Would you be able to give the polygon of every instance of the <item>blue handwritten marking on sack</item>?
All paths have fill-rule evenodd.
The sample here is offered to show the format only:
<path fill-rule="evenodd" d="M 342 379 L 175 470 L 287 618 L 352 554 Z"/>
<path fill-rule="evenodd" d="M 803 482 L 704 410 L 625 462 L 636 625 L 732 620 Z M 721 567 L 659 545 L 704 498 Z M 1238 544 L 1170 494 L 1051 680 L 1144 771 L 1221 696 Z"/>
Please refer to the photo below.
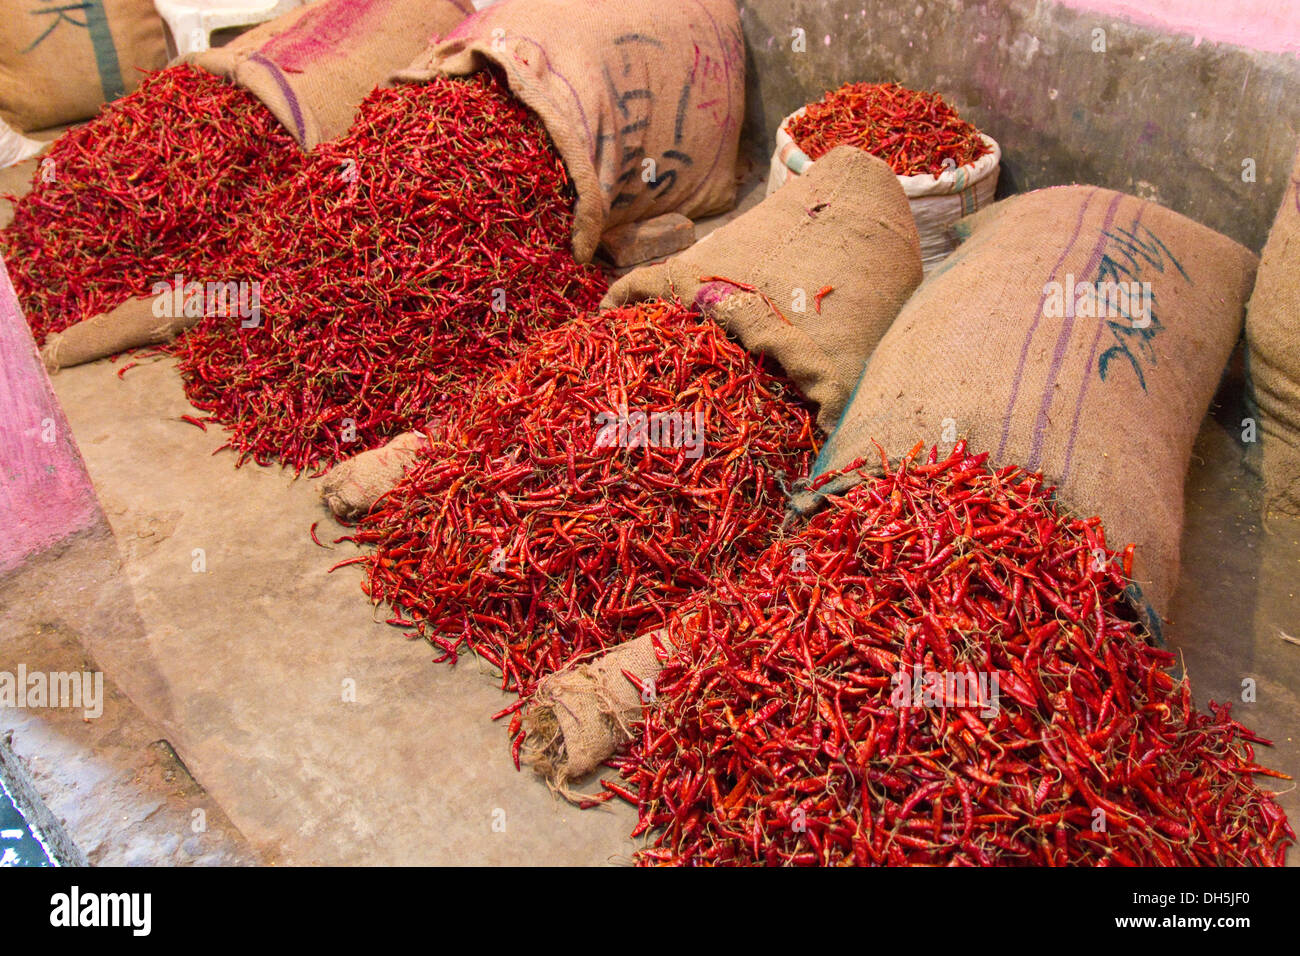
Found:
<path fill-rule="evenodd" d="M 124 95 L 125 88 L 118 56 L 109 27 L 108 19 L 101 0 L 90 0 L 86 5 L 87 24 L 101 82 L 105 101 L 110 102 Z"/>
<path fill-rule="evenodd" d="M 75 27 L 86 28 L 88 24 L 74 20 L 68 13 L 75 11 L 84 10 L 91 4 L 87 2 L 29 10 L 29 14 L 33 16 L 43 16 L 56 15 L 54 19 L 45 30 L 21 52 L 25 54 L 34 50 L 63 22 L 71 23 Z M 40 0 L 40 2 L 50 2 L 50 0 Z"/>
<path fill-rule="evenodd" d="M 1172 266 L 1191 285 L 1192 281 L 1178 260 L 1149 228 L 1135 221 L 1131 229 L 1114 228 L 1103 233 L 1108 244 L 1099 264 L 1094 282 L 1120 283 L 1124 281 L 1140 282 L 1145 268 L 1164 275 L 1167 265 Z M 1157 296 L 1152 290 L 1145 325 L 1137 325 L 1125 304 L 1119 307 L 1119 319 L 1106 319 L 1106 327 L 1115 342 L 1098 357 L 1098 373 L 1101 380 L 1106 382 L 1112 361 L 1122 358 L 1127 360 L 1144 392 L 1148 389 L 1142 363 L 1153 366 L 1158 363 L 1153 341 L 1164 328 L 1157 315 Z"/>
<path fill-rule="evenodd" d="M 102 0 L 85 0 L 85 2 L 38 8 L 27 11 L 33 16 L 54 16 L 53 20 L 37 38 L 21 52 L 28 53 L 35 49 L 43 42 L 64 22 L 88 31 L 105 100 L 111 101 L 123 95 L 125 91 L 119 61 Z M 76 21 L 70 14 L 76 11 L 83 11 L 86 18 L 85 22 Z M 47 4 L 51 0 L 39 0 Z"/>

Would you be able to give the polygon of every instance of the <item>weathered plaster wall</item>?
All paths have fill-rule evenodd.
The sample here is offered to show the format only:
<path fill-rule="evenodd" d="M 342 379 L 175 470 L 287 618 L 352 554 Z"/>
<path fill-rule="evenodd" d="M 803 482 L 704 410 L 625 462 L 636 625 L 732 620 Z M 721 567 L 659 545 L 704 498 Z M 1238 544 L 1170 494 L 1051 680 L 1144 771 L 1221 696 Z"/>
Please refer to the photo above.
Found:
<path fill-rule="evenodd" d="M 1196 42 L 1203 40 L 1232 44 L 1262 51 L 1300 53 L 1300 6 L 1293 5 L 1293 0 L 1061 0 L 1065 6 L 1117 17 L 1170 32 L 1190 34 Z"/>
<path fill-rule="evenodd" d="M 1300 115 L 1300 58 L 1286 50 L 1300 49 L 1300 11 L 1261 0 L 1157 0 L 1142 4 L 1124 0 L 932 0 L 740 0 L 749 56 L 747 139 L 753 159 L 765 161 L 782 116 L 843 82 L 895 80 L 913 87 L 939 90 L 976 124 L 999 141 L 1004 151 L 1002 193 L 1072 182 L 1099 184 L 1154 199 L 1258 249 L 1262 246 L 1296 154 Z M 1254 182 L 1242 181 L 1245 160 L 1254 160 Z M 806 52 L 795 52 L 795 30 L 804 30 Z M 1119 17 L 1139 8 L 1143 23 Z"/>

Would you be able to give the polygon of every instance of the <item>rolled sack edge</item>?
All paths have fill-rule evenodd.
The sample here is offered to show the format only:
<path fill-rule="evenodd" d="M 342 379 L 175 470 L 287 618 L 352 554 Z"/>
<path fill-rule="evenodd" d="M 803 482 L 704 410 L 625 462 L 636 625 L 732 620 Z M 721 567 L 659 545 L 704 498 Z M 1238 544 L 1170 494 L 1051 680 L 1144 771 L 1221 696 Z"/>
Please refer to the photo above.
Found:
<path fill-rule="evenodd" d="M 399 435 L 380 448 L 369 450 L 338 463 L 324 475 L 320 491 L 321 499 L 337 517 L 348 519 L 359 517 L 372 509 L 375 503 L 397 485 L 407 468 L 428 444 L 428 437 L 420 432 L 407 432 Z"/>
<path fill-rule="evenodd" d="M 661 630 L 643 635 L 608 651 L 605 655 L 578 662 L 543 678 L 521 716 L 524 735 L 520 757 L 544 780 L 552 791 L 577 804 L 593 797 L 573 789 L 569 784 L 591 773 L 633 738 L 632 724 L 641 716 L 641 692 L 622 671 L 633 674 L 643 686 L 654 683 L 671 648 Z"/>

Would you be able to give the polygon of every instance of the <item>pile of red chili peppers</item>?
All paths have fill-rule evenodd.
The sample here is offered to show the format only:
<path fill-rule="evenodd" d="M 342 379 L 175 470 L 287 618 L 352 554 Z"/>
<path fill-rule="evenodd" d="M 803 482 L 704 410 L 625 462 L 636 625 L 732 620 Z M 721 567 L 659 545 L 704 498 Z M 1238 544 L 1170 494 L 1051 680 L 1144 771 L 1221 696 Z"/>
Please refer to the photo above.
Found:
<path fill-rule="evenodd" d="M 1194 710 L 1188 684 L 1168 674 L 1175 657 L 1144 642 L 1123 595 L 1132 555 L 1107 551 L 1098 519 L 1078 520 L 1059 514 L 1041 477 L 1011 467 L 993 471 L 959 444 L 948 458 L 919 460 L 920 446 L 898 467 L 835 498 L 798 533 L 773 543 L 746 574 L 733 576 L 681 607 L 667 629 L 667 661 L 644 713 L 644 733 L 617 763 L 630 786 L 604 785 L 640 807 L 637 834 L 659 830 L 653 845 L 638 854 L 641 864 L 783 864 L 1114 865 L 1281 864 L 1294 835 L 1273 795 L 1254 784 L 1253 774 L 1283 777 L 1256 764 L 1252 743 L 1263 743 L 1213 703 L 1209 715 Z"/>
<path fill-rule="evenodd" d="M 942 174 L 945 160 L 950 159 L 959 167 L 973 162 L 990 151 L 973 125 L 959 117 L 955 109 L 943 101 L 938 93 L 914 91 L 895 83 L 853 83 L 828 92 L 822 100 L 808 104 L 803 114 L 790 120 L 787 130 L 797 146 L 813 161 L 840 145 L 853 145 L 885 160 L 898 175 Z"/>
<path fill-rule="evenodd" d="M 276 459 L 299 470 L 330 465 L 420 426 L 459 396 L 483 370 L 499 363 L 532 336 L 596 305 L 607 286 L 599 271 L 576 263 L 570 249 L 574 191 L 540 121 L 513 98 L 496 74 L 484 72 L 465 79 L 441 79 L 372 92 L 347 136 L 319 146 L 294 178 L 260 196 L 262 226 L 248 235 L 244 252 L 262 261 L 261 318 L 256 327 L 238 319 L 207 317 L 176 346 L 189 400 L 232 431 L 228 444 L 261 465 Z"/>
<path fill-rule="evenodd" d="M 291 174 L 302 164 L 302 151 L 268 110 L 250 94 L 196 67 L 180 65 L 149 76 L 135 92 L 106 106 L 98 117 L 58 138 L 37 170 L 33 191 L 16 203 L 14 222 L 0 234 L 0 248 L 38 345 L 49 335 L 149 291 L 155 281 L 172 281 L 176 272 L 201 281 L 209 277 L 208 263 L 222 261 L 228 240 L 261 212 L 253 197 L 264 187 Z"/>
<path fill-rule="evenodd" d="M 430 433 L 435 440 L 422 458 L 360 524 L 353 541 L 377 546 L 367 560 L 366 590 L 375 602 L 387 601 L 399 614 L 388 623 L 414 628 L 452 659 L 467 645 L 501 671 L 503 688 L 529 693 L 539 679 L 582 654 L 615 645 L 648 628 L 662 625 L 673 608 L 724 570 L 749 560 L 763 548 L 783 518 L 785 483 L 805 474 L 815 454 L 813 421 L 791 385 L 754 360 L 713 322 L 677 304 L 657 302 L 585 315 L 536 339 Z"/>

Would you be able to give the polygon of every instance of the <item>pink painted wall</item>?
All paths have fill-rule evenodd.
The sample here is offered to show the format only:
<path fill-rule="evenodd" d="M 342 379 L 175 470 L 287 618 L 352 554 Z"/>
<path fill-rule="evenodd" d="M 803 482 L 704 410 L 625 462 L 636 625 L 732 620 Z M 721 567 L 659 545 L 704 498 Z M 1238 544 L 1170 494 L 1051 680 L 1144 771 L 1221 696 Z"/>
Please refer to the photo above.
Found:
<path fill-rule="evenodd" d="M 26 559 L 97 522 L 101 512 L 72 432 L 53 392 L 3 263 L 0 259 L 0 574 L 13 569 Z"/>
<path fill-rule="evenodd" d="M 1300 4 L 1293 0 L 1060 0 L 1064 6 L 1118 18 L 1163 31 L 1188 35 L 1198 44 L 1203 41 L 1226 43 L 1268 52 L 1300 54 Z"/>

